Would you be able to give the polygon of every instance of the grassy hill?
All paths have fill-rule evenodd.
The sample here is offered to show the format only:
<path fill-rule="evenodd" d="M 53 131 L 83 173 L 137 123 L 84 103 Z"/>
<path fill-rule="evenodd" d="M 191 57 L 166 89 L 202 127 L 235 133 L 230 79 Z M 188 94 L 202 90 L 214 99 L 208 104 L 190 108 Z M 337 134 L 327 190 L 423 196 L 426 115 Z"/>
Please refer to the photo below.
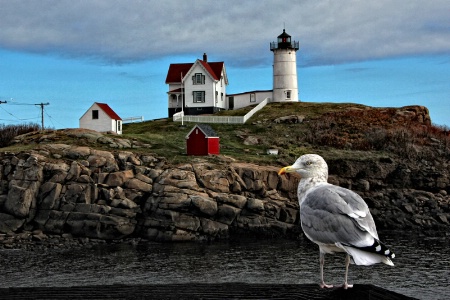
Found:
<path fill-rule="evenodd" d="M 363 159 L 368 156 L 381 156 L 398 155 L 404 157 L 415 158 L 419 155 L 433 155 L 429 147 L 434 147 L 437 140 L 444 154 L 448 155 L 450 142 L 446 128 L 432 127 L 427 108 L 415 106 L 400 108 L 375 108 L 357 104 L 345 103 L 315 103 L 297 102 L 295 103 L 270 103 L 243 125 L 227 124 L 209 124 L 220 136 L 221 154 L 239 160 L 261 164 L 280 164 L 291 163 L 298 156 L 305 153 L 318 153 L 326 157 L 350 157 Z M 170 119 L 158 120 L 124 125 L 124 137 L 151 144 L 151 151 L 167 158 L 173 162 L 181 162 L 185 160 L 185 137 L 194 124 L 186 123 L 183 128 L 180 122 L 174 122 Z M 218 115 L 245 115 L 252 107 L 239 110 L 223 111 Z M 279 149 L 279 156 L 267 155 L 266 150 L 272 148 Z M 294 116 L 283 121 L 278 119 L 287 116 Z"/>
<path fill-rule="evenodd" d="M 257 113 L 245 124 L 209 124 L 220 136 L 221 157 L 203 157 L 211 160 L 232 159 L 260 164 L 281 165 L 291 163 L 299 156 L 306 153 L 317 153 L 326 158 L 341 158 L 364 159 L 370 157 L 396 156 L 409 159 L 421 159 L 450 158 L 450 140 L 448 128 L 432 126 L 427 108 L 419 106 L 396 108 L 375 108 L 357 104 L 345 103 L 317 103 L 296 102 L 292 103 L 270 103 Z M 3 148 L 2 151 L 27 151 L 37 147 L 43 143 L 57 143 L 74 144 L 106 149 L 113 151 L 105 140 L 112 139 L 129 139 L 133 146 L 125 150 L 150 153 L 167 158 L 169 163 L 184 163 L 196 158 L 186 156 L 185 137 L 194 125 L 190 122 L 181 127 L 181 122 L 174 122 L 169 118 L 138 123 L 124 124 L 123 136 L 109 135 L 97 140 L 80 138 L 74 131 L 83 131 L 83 129 L 62 130 L 28 133 L 26 138 L 19 139 L 16 143 Z M 224 111 L 217 114 L 227 116 L 244 115 L 253 107 L 249 107 L 238 110 Z M 267 155 L 267 149 L 279 149 L 279 155 Z"/>

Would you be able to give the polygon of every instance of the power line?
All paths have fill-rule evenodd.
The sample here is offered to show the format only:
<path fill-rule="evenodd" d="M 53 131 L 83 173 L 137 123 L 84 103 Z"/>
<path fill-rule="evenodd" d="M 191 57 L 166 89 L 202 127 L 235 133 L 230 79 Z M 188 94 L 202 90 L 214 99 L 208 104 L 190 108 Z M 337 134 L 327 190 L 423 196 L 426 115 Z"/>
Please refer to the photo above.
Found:
<path fill-rule="evenodd" d="M 50 120 L 50 122 L 54 125 L 52 126 L 56 127 L 54 123 L 55 122 L 63 126 L 64 128 L 65 124 L 62 123 L 53 118 L 51 115 L 49 115 L 47 111 L 45 112 L 47 116 Z"/>
<path fill-rule="evenodd" d="M 11 116 L 17 119 L 18 120 L 22 121 L 25 120 L 31 120 L 29 119 L 23 119 L 18 117 L 2 107 L 0 107 L 0 109 L 1 109 Z"/>

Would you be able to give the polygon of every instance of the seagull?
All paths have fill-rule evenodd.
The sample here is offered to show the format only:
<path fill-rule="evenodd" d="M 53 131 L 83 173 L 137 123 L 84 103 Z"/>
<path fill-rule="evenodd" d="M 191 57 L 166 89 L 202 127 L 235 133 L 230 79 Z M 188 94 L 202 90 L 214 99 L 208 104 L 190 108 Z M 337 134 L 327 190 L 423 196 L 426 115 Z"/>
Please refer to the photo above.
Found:
<path fill-rule="evenodd" d="M 364 265 L 371 265 L 377 263 L 383 263 L 394 267 L 392 260 L 395 256 L 379 239 L 375 224 L 367 205 L 359 195 L 348 189 L 327 183 L 328 177 L 328 166 L 324 159 L 316 154 L 308 154 L 300 156 L 293 165 L 280 169 L 279 175 L 295 172 L 299 174 L 301 178 L 297 190 L 300 209 L 301 226 L 307 238 L 319 246 L 320 278 L 320 288 L 330 288 L 334 287 L 325 283 L 323 271 L 325 259 L 325 254 L 331 254 L 337 252 L 346 252 L 345 267 L 345 279 L 342 287 L 345 289 L 354 287 L 347 282 L 349 264 Z"/>

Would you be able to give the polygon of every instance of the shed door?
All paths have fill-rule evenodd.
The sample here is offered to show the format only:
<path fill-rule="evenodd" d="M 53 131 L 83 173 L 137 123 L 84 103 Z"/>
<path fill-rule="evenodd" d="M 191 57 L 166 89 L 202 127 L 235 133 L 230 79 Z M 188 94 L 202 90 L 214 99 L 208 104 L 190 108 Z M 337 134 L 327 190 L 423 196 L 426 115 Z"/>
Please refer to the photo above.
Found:
<path fill-rule="evenodd" d="M 208 153 L 208 142 L 202 131 L 197 128 L 191 133 L 187 141 L 187 155 L 207 155 Z"/>

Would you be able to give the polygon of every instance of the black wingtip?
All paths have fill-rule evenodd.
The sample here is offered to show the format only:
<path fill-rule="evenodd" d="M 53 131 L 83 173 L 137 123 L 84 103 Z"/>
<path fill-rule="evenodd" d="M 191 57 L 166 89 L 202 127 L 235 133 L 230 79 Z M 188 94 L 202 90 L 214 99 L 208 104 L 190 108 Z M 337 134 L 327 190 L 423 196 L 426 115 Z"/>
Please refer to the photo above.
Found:
<path fill-rule="evenodd" d="M 385 256 L 391 259 L 395 258 L 395 253 L 393 252 L 386 246 L 380 241 L 375 239 L 373 244 L 372 246 L 364 247 L 358 247 L 358 249 L 360 249 L 364 251 L 381 255 Z"/>

